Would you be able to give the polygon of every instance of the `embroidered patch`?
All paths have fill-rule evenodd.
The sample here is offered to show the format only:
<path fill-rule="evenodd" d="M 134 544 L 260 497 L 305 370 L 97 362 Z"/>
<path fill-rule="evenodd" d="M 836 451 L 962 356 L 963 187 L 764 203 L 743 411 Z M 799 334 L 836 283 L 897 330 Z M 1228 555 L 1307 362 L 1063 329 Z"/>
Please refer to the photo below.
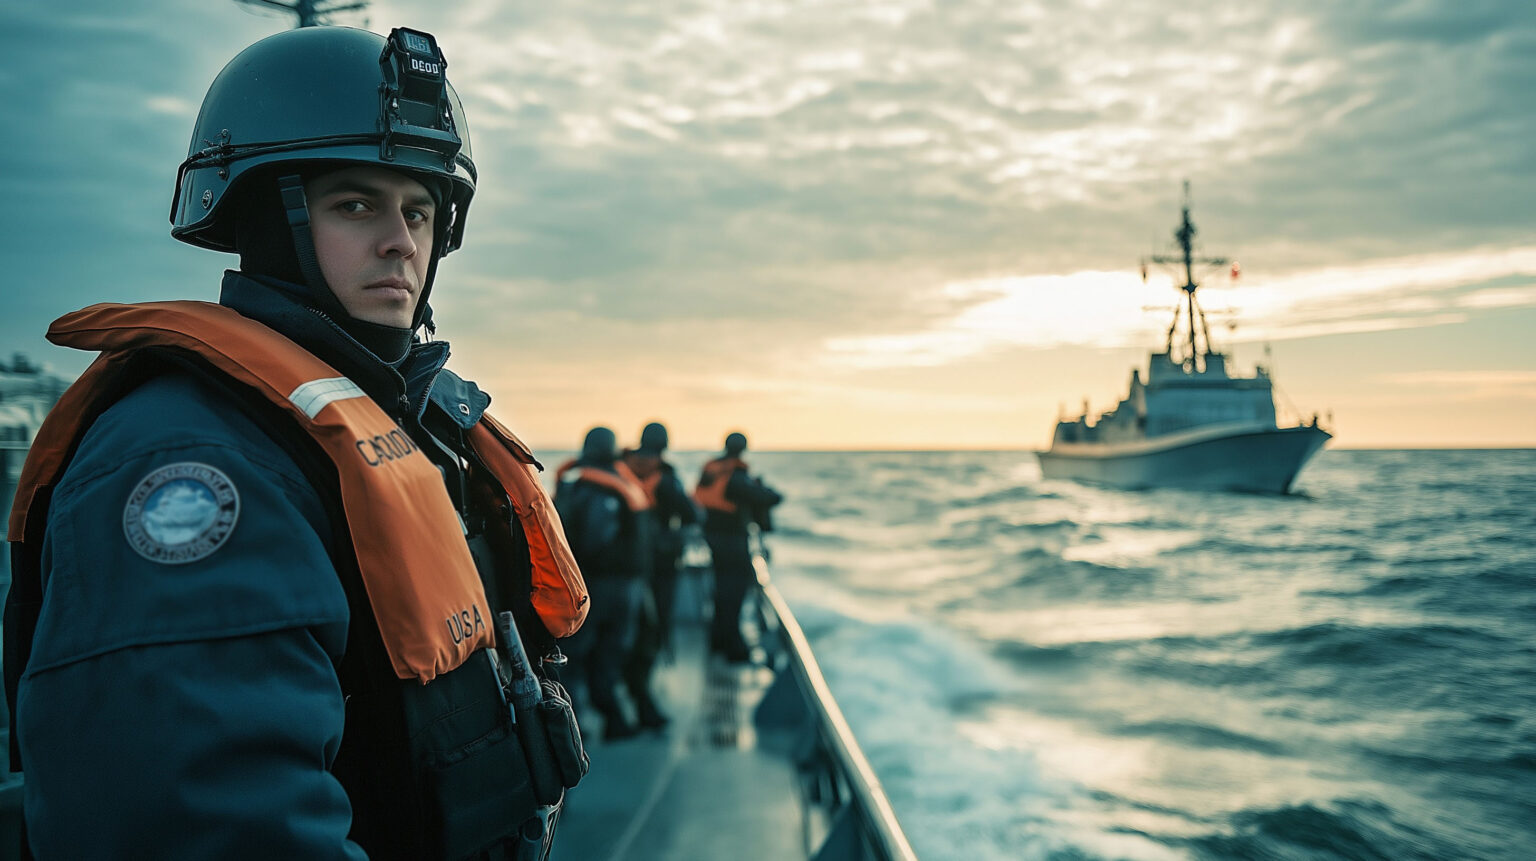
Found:
<path fill-rule="evenodd" d="M 123 515 L 123 525 L 128 544 L 141 556 L 151 561 L 171 565 L 191 563 L 211 555 L 228 539 L 238 518 L 240 504 L 237 489 L 224 473 L 206 464 L 183 462 L 159 468 L 140 481 L 128 498 Z"/>

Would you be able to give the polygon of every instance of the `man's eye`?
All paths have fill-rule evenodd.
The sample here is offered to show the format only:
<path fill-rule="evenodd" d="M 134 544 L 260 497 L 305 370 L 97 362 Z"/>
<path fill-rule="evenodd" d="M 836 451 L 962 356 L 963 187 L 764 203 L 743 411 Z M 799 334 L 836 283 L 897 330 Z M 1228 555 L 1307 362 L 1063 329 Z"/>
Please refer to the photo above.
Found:
<path fill-rule="evenodd" d="M 337 208 L 342 211 L 348 213 L 359 213 L 367 211 L 368 207 L 363 201 L 354 199 L 350 200 L 344 200 L 337 204 Z"/>
<path fill-rule="evenodd" d="M 405 214 L 407 218 L 412 221 L 425 224 L 431 221 L 432 213 L 419 209 L 408 209 Z"/>

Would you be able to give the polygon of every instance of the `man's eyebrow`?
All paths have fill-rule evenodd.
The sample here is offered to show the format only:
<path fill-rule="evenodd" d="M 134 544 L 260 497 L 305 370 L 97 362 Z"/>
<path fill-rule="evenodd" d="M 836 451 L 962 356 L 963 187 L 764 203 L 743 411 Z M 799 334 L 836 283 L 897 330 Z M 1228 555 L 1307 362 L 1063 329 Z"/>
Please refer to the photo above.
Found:
<path fill-rule="evenodd" d="M 370 197 L 382 197 L 387 193 L 382 187 L 359 179 L 349 178 L 337 180 L 331 185 L 327 185 L 322 179 L 317 190 L 317 196 L 327 196 L 340 193 L 349 194 L 357 194 Z M 430 194 L 424 191 L 418 192 L 413 191 L 405 195 L 405 202 L 410 205 L 420 207 L 435 207 L 435 201 Z"/>

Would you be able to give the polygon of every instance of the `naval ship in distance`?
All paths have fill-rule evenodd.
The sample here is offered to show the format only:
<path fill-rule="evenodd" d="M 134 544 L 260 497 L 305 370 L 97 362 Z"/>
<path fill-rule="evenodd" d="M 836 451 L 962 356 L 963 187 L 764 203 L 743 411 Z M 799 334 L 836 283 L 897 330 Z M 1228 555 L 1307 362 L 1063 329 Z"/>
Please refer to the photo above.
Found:
<path fill-rule="evenodd" d="M 1191 220 L 1187 181 L 1181 222 L 1174 233 L 1181 255 L 1152 257 L 1150 262 L 1182 266 L 1184 298 L 1176 310 L 1162 351 L 1152 353 L 1146 379 L 1134 368 L 1126 398 L 1091 421 L 1086 406 L 1081 417 L 1058 420 L 1050 449 L 1037 453 L 1044 478 L 1075 480 L 1127 488 L 1173 487 L 1287 494 L 1301 468 L 1331 437 L 1314 415 L 1310 421 L 1282 428 L 1277 422 L 1272 381 L 1267 367 L 1258 366 L 1253 376 L 1234 376 L 1229 370 L 1229 356 L 1212 348 L 1205 314 L 1196 300 L 1195 266 L 1228 266 L 1226 258 L 1195 258 L 1193 248 L 1196 229 Z M 1145 281 L 1148 261 L 1142 262 L 1142 274 Z"/>

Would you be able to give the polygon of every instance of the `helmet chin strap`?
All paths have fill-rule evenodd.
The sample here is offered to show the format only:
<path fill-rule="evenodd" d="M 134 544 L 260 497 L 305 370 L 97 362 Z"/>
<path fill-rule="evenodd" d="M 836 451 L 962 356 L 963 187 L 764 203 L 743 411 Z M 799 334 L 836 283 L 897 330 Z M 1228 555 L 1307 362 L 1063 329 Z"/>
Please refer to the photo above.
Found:
<path fill-rule="evenodd" d="M 317 300 L 330 304 L 326 299 L 339 304 L 327 283 L 320 268 L 314 246 L 302 176 L 295 174 L 278 177 L 277 182 L 298 263 L 307 283 Z"/>
<path fill-rule="evenodd" d="M 386 363 L 396 363 L 405 357 L 415 328 L 394 327 L 356 319 L 342 304 L 328 284 L 320 268 L 314 245 L 302 176 L 295 174 L 278 177 L 277 183 L 298 264 L 306 282 L 310 299 L 316 309 L 332 317 L 333 321 Z"/>

